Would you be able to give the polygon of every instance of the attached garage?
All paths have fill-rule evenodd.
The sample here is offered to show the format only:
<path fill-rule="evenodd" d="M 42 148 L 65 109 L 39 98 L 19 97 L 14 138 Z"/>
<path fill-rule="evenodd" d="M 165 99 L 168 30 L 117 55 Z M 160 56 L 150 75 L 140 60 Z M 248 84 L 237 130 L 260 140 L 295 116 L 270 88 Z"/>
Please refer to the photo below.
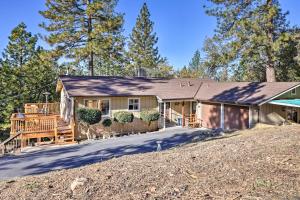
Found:
<path fill-rule="evenodd" d="M 208 128 L 219 128 L 221 124 L 220 116 L 221 116 L 220 104 L 212 103 L 203 103 L 202 101 L 201 108 L 201 112 L 202 126 Z"/>
<path fill-rule="evenodd" d="M 249 107 L 245 106 L 229 105 L 224 104 L 224 129 L 245 129 L 249 128 Z"/>

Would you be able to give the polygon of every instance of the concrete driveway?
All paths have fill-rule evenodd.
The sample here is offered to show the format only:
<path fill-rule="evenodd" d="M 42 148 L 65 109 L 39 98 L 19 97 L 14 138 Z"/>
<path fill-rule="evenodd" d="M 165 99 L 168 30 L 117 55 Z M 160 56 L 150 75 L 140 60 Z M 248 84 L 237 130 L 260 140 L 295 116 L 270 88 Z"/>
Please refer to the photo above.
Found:
<path fill-rule="evenodd" d="M 202 129 L 168 128 L 167 130 L 144 134 L 119 137 L 102 140 L 90 141 L 79 144 L 64 146 L 47 147 L 42 149 L 29 152 L 24 152 L 15 156 L 10 156 L 0 157 L 0 179 L 5 179 L 23 176 L 43 173 L 59 169 L 73 168 L 109 159 L 113 157 L 119 157 L 124 155 L 142 153 L 156 151 L 157 149 L 157 141 L 161 141 L 162 150 L 166 150 L 175 146 L 190 142 L 196 137 L 204 138 L 209 135 L 204 129 Z"/>

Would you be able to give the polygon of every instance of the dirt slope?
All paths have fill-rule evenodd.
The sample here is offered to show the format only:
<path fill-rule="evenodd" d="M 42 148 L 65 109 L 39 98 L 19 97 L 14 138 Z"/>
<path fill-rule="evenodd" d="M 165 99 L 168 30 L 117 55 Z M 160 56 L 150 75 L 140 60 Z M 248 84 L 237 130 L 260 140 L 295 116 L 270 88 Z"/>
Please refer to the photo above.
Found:
<path fill-rule="evenodd" d="M 294 125 L 293 126 L 279 127 L 237 132 L 222 139 L 213 139 L 202 142 L 197 142 L 170 150 L 156 153 L 151 153 L 122 157 L 76 169 L 58 171 L 38 176 L 26 177 L 14 180 L 0 182 L 0 199 L 7 199 L 124 199 L 254 199 L 300 199 L 300 126 Z M 73 181 L 77 178 L 81 178 L 76 186 Z M 71 190 L 72 182 L 76 189 Z"/>

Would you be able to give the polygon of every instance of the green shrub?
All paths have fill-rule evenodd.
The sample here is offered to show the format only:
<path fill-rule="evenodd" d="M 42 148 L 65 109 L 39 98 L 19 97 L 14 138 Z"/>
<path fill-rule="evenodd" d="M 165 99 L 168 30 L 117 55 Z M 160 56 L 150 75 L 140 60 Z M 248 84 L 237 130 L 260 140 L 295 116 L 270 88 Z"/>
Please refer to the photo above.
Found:
<path fill-rule="evenodd" d="M 83 108 L 81 108 L 77 110 L 77 114 L 79 119 L 79 121 L 81 121 L 90 125 L 95 124 L 101 121 L 101 111 L 97 109 Z"/>
<path fill-rule="evenodd" d="M 112 120 L 108 118 L 106 119 L 104 119 L 102 123 L 103 126 L 106 127 L 110 127 L 112 124 Z"/>
<path fill-rule="evenodd" d="M 134 118 L 133 113 L 125 111 L 120 111 L 115 113 L 114 112 L 114 117 L 115 121 L 116 121 L 123 124 L 130 123 L 132 122 Z"/>
<path fill-rule="evenodd" d="M 151 111 L 145 110 L 147 111 L 142 111 L 140 114 L 140 116 L 141 120 L 142 120 L 150 124 L 152 121 L 156 121 L 158 120 L 160 116 L 159 112 L 155 111 Z"/>

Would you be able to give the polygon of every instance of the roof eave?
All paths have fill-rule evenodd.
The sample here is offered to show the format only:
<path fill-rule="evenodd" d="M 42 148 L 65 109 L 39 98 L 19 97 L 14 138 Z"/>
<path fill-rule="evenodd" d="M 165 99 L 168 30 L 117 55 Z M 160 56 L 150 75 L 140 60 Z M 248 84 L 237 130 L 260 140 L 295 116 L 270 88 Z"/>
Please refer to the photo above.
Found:
<path fill-rule="evenodd" d="M 276 95 L 275 95 L 272 97 L 258 104 L 258 106 L 260 106 L 271 101 L 272 100 L 290 91 L 300 86 L 300 83 L 299 83 L 294 86 Z"/>

